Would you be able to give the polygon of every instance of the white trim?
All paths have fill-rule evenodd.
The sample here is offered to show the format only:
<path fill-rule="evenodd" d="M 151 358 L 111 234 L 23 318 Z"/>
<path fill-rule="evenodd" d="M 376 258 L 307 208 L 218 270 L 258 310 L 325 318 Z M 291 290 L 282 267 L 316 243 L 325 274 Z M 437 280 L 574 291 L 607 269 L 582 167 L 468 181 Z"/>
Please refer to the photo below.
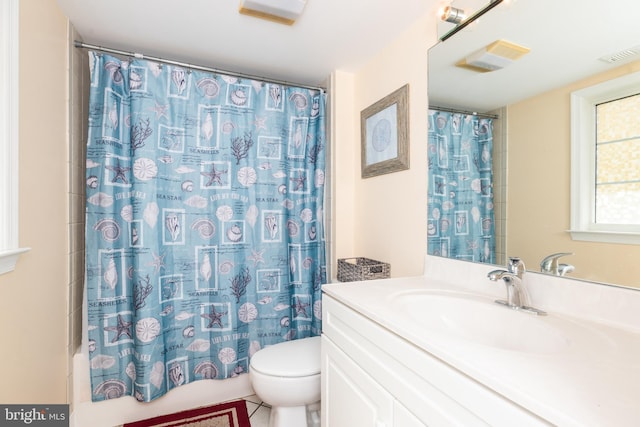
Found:
<path fill-rule="evenodd" d="M 596 125 L 595 108 L 597 104 L 621 98 L 632 93 L 640 93 L 640 72 L 636 72 L 573 92 L 571 96 L 571 234 L 573 240 L 631 244 L 640 244 L 640 227 L 600 224 L 595 224 L 595 183 L 596 161 Z"/>
<path fill-rule="evenodd" d="M 19 33 L 18 29 L 19 17 L 19 0 L 1 0 L 0 5 L 0 86 L 3 97 L 0 101 L 0 274 L 12 271 L 15 267 L 17 256 L 29 249 L 18 249 L 18 147 L 19 143 L 18 134 L 18 107 L 19 45 L 18 41 Z"/>

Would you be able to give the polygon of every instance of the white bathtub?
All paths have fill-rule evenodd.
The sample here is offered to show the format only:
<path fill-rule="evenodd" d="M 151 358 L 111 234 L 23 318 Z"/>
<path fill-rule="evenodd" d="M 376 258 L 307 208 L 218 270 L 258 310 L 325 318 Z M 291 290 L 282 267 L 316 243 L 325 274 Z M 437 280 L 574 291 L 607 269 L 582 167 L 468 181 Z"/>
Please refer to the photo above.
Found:
<path fill-rule="evenodd" d="M 92 402 L 89 372 L 89 361 L 86 353 L 80 352 L 73 357 L 73 402 L 70 427 L 108 427 L 119 426 L 124 423 L 213 404 L 245 397 L 254 394 L 247 373 L 231 379 L 223 380 L 199 380 L 174 389 L 160 398 L 148 403 L 140 403 L 130 396 L 99 402 Z"/>

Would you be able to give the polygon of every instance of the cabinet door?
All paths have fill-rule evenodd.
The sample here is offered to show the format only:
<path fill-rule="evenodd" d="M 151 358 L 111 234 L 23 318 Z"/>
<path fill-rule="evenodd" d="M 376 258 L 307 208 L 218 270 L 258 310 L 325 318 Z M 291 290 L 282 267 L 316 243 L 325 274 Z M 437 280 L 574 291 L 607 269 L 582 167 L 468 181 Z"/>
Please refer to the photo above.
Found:
<path fill-rule="evenodd" d="M 394 406 L 394 410 L 393 425 L 396 427 L 427 427 L 427 425 L 423 423 L 414 415 L 407 409 L 397 401 L 395 401 Z"/>
<path fill-rule="evenodd" d="M 323 336 L 322 340 L 322 427 L 329 427 L 391 427 L 393 419 L 393 397 L 385 390 L 360 368 L 343 352 L 334 345 L 330 340 Z"/>

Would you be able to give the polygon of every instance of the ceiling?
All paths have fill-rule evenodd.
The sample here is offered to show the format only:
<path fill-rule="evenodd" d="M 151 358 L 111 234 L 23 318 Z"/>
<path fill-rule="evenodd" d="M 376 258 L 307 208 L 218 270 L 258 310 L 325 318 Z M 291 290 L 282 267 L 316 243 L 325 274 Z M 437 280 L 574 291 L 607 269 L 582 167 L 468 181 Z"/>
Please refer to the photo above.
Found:
<path fill-rule="evenodd" d="M 435 16 L 438 5 L 444 0 L 309 0 L 302 15 L 294 25 L 289 26 L 238 14 L 239 0 L 57 0 L 59 5 L 86 43 L 219 69 L 308 85 L 319 85 L 324 83 L 331 72 L 337 69 L 354 73 L 380 50 L 418 20 L 430 13 Z M 425 50 L 427 37 L 429 29 L 425 29 Z"/>
<path fill-rule="evenodd" d="M 640 26 L 637 21 L 640 14 L 640 3 L 636 0 L 590 0 L 506 0 L 471 25 L 429 51 L 429 104 L 479 112 L 486 112 L 527 98 L 542 92 L 567 85 L 583 78 L 607 71 L 639 59 L 640 54 L 611 64 L 600 61 L 600 57 L 635 47 L 640 51 Z M 503 69 L 486 73 L 480 73 L 454 66 L 459 60 L 499 39 L 503 39 L 530 48 L 530 52 Z M 464 0 L 455 0 L 454 5 Z"/>

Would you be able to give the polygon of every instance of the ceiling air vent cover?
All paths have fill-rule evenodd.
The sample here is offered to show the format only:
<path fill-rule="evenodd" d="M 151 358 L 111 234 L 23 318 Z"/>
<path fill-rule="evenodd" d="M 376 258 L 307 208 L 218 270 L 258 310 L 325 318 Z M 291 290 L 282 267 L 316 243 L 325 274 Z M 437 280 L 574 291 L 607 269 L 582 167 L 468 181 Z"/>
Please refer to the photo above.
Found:
<path fill-rule="evenodd" d="M 640 55 L 640 45 L 611 54 L 598 58 L 600 60 L 604 62 L 611 63 L 616 63 L 620 61 L 626 60 Z"/>

